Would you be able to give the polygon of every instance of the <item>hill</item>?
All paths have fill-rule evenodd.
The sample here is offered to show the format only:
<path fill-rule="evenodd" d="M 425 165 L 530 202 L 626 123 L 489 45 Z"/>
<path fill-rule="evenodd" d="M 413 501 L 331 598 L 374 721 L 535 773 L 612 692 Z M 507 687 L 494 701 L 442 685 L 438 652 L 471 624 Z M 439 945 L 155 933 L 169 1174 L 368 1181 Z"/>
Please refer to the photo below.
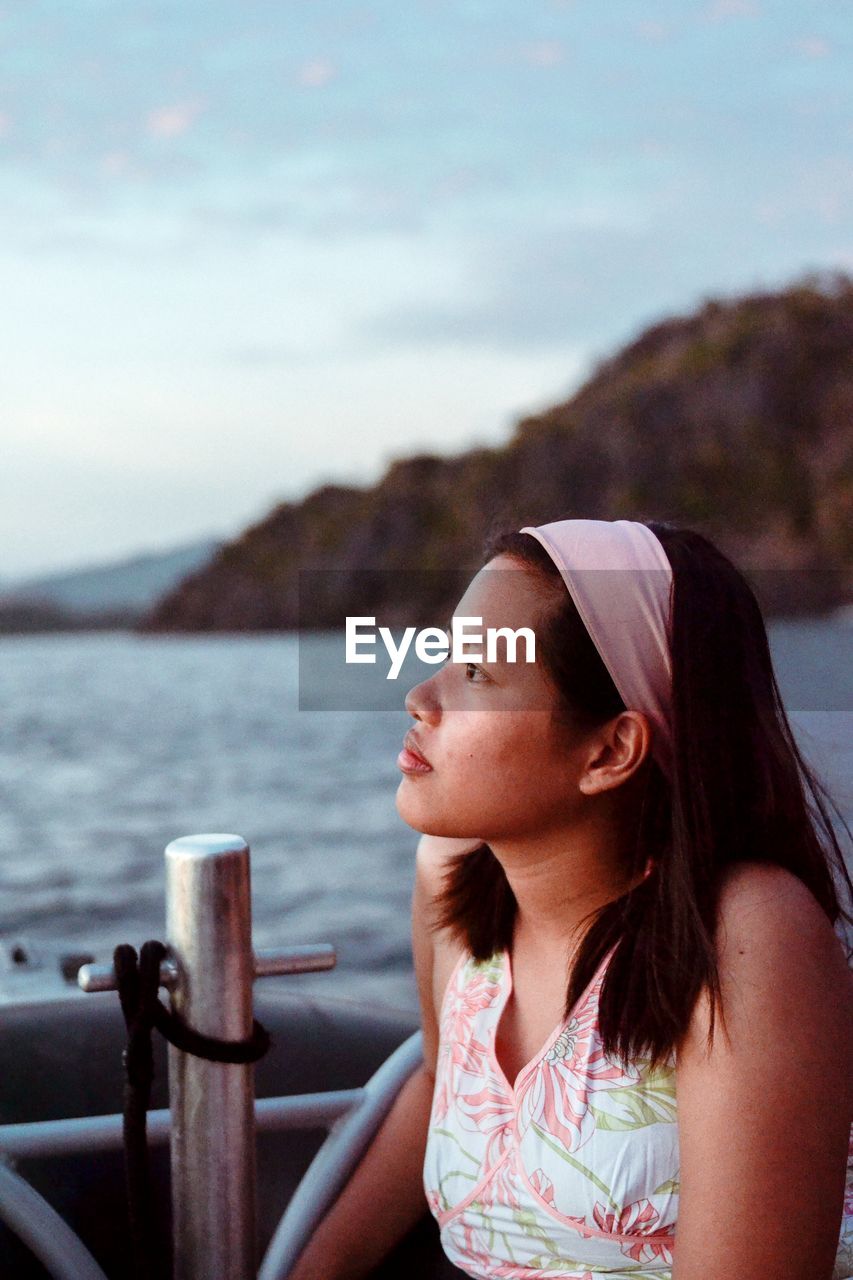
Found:
<path fill-rule="evenodd" d="M 109 563 L 15 580 L 5 580 L 0 588 L 0 631 L 57 630 L 130 625 L 150 610 L 161 597 L 189 574 L 210 560 L 222 543 L 209 539 L 163 552 L 144 554 Z"/>
<path fill-rule="evenodd" d="M 145 619 L 145 628 L 177 630 L 271 630 L 295 627 L 299 619 L 298 570 L 336 570 L 324 593 L 312 579 L 312 625 L 340 625 L 345 613 L 380 612 L 384 586 L 369 571 L 476 568 L 483 536 L 494 524 L 535 524 L 563 517 L 665 519 L 707 532 L 743 569 L 752 570 L 767 613 L 817 611 L 853 600 L 853 278 L 837 275 L 808 277 L 783 291 L 706 302 L 692 315 L 665 319 L 601 364 L 571 400 L 519 422 L 507 445 L 444 457 L 423 455 L 397 460 L 373 488 L 326 485 L 299 502 L 283 503 L 170 592 Z M 424 617 L 423 581 L 403 574 L 395 583 L 395 609 L 409 621 L 436 621 L 435 600 Z"/>

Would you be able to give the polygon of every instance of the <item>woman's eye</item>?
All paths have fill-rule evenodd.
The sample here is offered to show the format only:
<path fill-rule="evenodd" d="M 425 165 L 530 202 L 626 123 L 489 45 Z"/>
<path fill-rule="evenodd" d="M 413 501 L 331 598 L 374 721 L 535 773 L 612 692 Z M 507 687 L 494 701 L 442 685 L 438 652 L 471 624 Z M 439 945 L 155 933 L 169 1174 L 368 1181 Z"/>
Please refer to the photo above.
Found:
<path fill-rule="evenodd" d="M 473 663 L 467 662 L 465 665 L 465 679 L 470 682 L 478 682 L 487 681 L 489 678 L 484 671 Z"/>
<path fill-rule="evenodd" d="M 480 683 L 489 682 L 490 678 L 483 669 L 472 662 L 465 662 L 463 665 L 463 677 L 466 682 L 475 683 Z M 452 645 L 452 637 L 450 631 L 446 629 L 445 634 L 448 650 L 444 660 L 444 666 L 449 666 L 454 664 Z"/>

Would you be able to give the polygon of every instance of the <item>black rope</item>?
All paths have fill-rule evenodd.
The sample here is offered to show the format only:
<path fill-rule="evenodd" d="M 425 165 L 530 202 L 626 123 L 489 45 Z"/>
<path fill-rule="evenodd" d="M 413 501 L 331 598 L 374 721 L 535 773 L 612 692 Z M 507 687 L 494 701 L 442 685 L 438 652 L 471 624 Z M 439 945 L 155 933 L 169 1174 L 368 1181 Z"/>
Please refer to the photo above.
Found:
<path fill-rule="evenodd" d="M 115 948 L 113 961 L 119 997 L 128 1035 L 123 1061 L 126 1071 L 123 1124 L 128 1211 L 135 1268 L 138 1280 L 156 1280 L 169 1274 L 166 1252 L 156 1226 L 147 1147 L 147 1114 L 154 1071 L 151 1029 L 156 1028 L 175 1048 L 198 1057 L 224 1063 L 247 1064 L 259 1060 L 270 1047 L 270 1037 L 262 1025 L 253 1019 L 252 1035 L 245 1041 L 225 1041 L 203 1035 L 185 1024 L 159 1001 L 160 966 L 168 951 L 158 940 L 143 943 L 139 957 L 133 947 L 125 944 Z"/>

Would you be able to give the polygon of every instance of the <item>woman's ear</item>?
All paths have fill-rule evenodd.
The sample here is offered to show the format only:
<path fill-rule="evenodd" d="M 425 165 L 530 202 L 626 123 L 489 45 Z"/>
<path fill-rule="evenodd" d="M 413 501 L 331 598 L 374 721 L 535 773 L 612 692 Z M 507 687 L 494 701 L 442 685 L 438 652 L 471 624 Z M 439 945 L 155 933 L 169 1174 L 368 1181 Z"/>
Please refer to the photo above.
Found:
<path fill-rule="evenodd" d="M 651 752 L 652 733 L 648 718 L 641 712 L 630 710 L 622 712 L 592 735 L 587 763 L 578 780 L 578 786 L 583 794 L 592 795 L 615 788 L 633 777 Z"/>

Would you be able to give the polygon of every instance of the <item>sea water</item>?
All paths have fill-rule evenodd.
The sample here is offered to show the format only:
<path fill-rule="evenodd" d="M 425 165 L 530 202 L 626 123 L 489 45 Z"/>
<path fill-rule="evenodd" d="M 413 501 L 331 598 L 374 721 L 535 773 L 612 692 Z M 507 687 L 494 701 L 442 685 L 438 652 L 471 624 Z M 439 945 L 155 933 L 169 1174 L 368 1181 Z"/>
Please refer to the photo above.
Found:
<path fill-rule="evenodd" d="M 416 835 L 396 814 L 394 795 L 400 779 L 395 762 L 409 718 L 403 707 L 405 682 L 383 689 L 383 709 L 299 710 L 297 636 L 146 636 L 117 632 L 0 637 L 0 937 L 87 948 L 107 960 L 117 942 L 139 943 L 164 933 L 163 848 L 176 837 L 199 832 L 236 832 L 251 844 L 255 946 L 332 941 L 339 953 L 338 970 L 293 980 L 305 988 L 415 1011 L 416 997 L 411 971 L 409 914 Z M 853 630 L 848 619 L 776 622 L 770 638 L 785 701 L 804 750 L 833 788 L 849 822 L 853 813 L 853 682 L 849 659 Z"/>

